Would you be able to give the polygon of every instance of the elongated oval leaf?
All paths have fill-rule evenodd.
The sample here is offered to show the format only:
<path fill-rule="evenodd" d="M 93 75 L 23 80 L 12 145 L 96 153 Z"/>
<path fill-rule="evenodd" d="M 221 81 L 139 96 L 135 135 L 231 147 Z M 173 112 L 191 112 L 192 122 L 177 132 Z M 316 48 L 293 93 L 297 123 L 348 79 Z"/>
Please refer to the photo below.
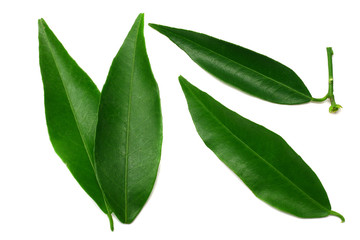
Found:
<path fill-rule="evenodd" d="M 153 28 L 166 36 L 189 55 L 190 58 L 206 71 L 223 81 L 241 90 L 259 98 L 272 102 L 282 104 L 300 104 L 312 101 L 312 96 L 302 81 L 292 70 L 280 63 L 270 58 L 239 46 L 206 35 L 191 31 L 153 24 L 148 24 Z"/>
<path fill-rule="evenodd" d="M 162 139 L 162 119 L 158 87 L 151 70 L 145 46 L 145 41 L 143 33 L 144 21 L 144 15 L 140 13 L 118 53 L 114 59 L 101 95 L 95 147 L 95 154 L 96 170 L 102 187 L 112 209 L 119 220 L 124 223 L 131 223 L 142 209 L 152 190 L 156 177 L 160 159 Z"/>
<path fill-rule="evenodd" d="M 44 88 L 46 118 L 49 135 L 53 146 L 56 152 L 67 166 L 71 173 L 81 186 L 90 196 L 94 200 L 104 213 L 107 212 L 105 203 L 102 192 L 96 178 L 95 172 L 93 166 L 93 155 L 95 140 L 95 134 L 100 93 L 96 86 L 89 77 L 77 64 L 70 56 L 42 18 L 38 21 L 39 29 L 39 51 L 40 65 Z"/>
<path fill-rule="evenodd" d="M 222 105 L 207 94 L 196 88 L 183 78 L 179 77 L 180 83 L 188 103 L 189 110 L 198 133 L 208 147 L 217 155 L 219 159 L 229 167 L 235 174 L 239 176 L 242 180 L 257 197 L 278 209 L 302 218 L 315 218 L 328 216 L 330 214 L 338 216 L 343 220 L 341 215 L 331 210 L 331 207 L 327 195 L 321 183 L 316 175 L 304 161 L 293 150 L 280 136 L 263 127 L 244 118 L 232 111 Z"/>

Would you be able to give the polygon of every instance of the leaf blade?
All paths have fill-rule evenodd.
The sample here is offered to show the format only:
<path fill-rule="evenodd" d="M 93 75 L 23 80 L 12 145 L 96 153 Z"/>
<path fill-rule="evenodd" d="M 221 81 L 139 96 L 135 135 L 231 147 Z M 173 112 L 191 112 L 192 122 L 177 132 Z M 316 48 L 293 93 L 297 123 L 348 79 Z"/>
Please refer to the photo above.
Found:
<path fill-rule="evenodd" d="M 259 198 L 276 208 L 299 217 L 307 218 L 324 217 L 333 214 L 326 192 L 317 176 L 303 160 L 287 144 L 281 137 L 267 129 L 244 118 L 228 109 L 207 94 L 201 91 L 187 81 L 182 77 L 178 77 L 188 103 L 189 110 L 198 133 L 204 142 L 218 157 L 225 164 L 237 175 L 238 175 L 254 194 Z"/>
<path fill-rule="evenodd" d="M 156 177 L 160 159 L 162 139 L 162 122 L 159 91 L 154 77 L 152 73 L 149 60 L 146 52 L 145 41 L 143 33 L 144 21 L 143 14 L 140 14 L 133 25 L 111 66 L 107 80 L 103 88 L 100 102 L 99 117 L 97 128 L 95 152 L 95 161 L 100 183 L 115 214 L 122 223 L 131 223 L 139 213 L 146 202 L 152 190 Z"/>
<path fill-rule="evenodd" d="M 77 64 L 71 57 L 43 19 L 38 20 L 39 30 L 39 54 L 40 66 L 44 88 L 44 99 L 47 125 L 50 139 L 53 146 L 56 152 L 66 165 L 74 177 L 84 190 L 96 203 L 103 212 L 107 213 L 105 201 L 101 190 L 96 178 L 93 166 L 93 152 L 95 140 L 95 134 L 100 93 L 96 86 L 89 77 Z"/>
<path fill-rule="evenodd" d="M 148 24 L 153 28 L 167 37 L 179 47 L 187 53 L 192 60 L 205 70 L 219 79 L 249 94 L 268 101 L 281 104 L 300 104 L 310 102 L 312 98 L 310 93 L 302 81 L 291 69 L 276 61 L 270 58 L 239 46 L 196 32 L 154 24 Z"/>

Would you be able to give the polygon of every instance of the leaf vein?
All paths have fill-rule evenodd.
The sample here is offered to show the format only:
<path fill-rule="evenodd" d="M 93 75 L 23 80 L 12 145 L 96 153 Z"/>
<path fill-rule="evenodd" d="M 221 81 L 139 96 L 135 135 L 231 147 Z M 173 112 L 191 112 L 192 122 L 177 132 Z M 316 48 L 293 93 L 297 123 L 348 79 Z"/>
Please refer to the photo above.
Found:
<path fill-rule="evenodd" d="M 132 98 L 133 85 L 135 68 L 136 50 L 140 28 L 140 26 L 138 26 L 136 34 L 136 38 L 134 42 L 134 47 L 133 56 L 134 54 L 132 65 L 132 69 L 130 81 L 129 91 L 128 108 L 127 118 L 126 139 L 125 162 L 125 172 L 124 177 L 125 175 L 124 186 L 125 184 L 124 191 L 124 210 L 125 208 L 124 217 L 124 221 L 127 222 L 128 214 L 128 171 L 129 151 L 130 127 L 131 110 Z"/>

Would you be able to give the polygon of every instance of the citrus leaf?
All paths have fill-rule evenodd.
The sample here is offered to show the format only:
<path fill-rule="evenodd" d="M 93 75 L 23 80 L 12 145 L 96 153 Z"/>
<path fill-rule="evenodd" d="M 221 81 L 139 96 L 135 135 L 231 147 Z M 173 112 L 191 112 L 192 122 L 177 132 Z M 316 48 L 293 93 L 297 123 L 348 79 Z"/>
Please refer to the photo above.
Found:
<path fill-rule="evenodd" d="M 312 96 L 302 81 L 292 70 L 280 63 L 268 57 L 228 42 L 223 41 L 201 33 L 154 24 L 148 24 L 153 28 L 167 37 L 179 47 L 187 53 L 192 60 L 205 70 L 219 79 L 247 93 L 262 99 L 275 103 L 292 105 L 306 103 L 312 101 Z"/>
<path fill-rule="evenodd" d="M 76 180 L 87 193 L 96 203 L 105 214 L 107 210 L 103 194 L 97 180 L 93 166 L 93 155 L 95 139 L 95 134 L 100 93 L 96 86 L 86 73 L 81 69 L 68 53 L 50 29 L 44 20 L 40 19 L 38 22 L 39 32 L 39 58 L 44 90 L 46 120 L 50 139 L 53 146 L 56 152 L 66 165 Z"/>
<path fill-rule="evenodd" d="M 146 202 L 152 190 L 156 177 L 161 154 L 162 134 L 162 121 L 159 92 L 157 84 L 152 73 L 145 46 L 145 41 L 143 33 L 144 23 L 144 15 L 140 14 L 131 29 L 118 53 L 114 59 L 101 95 L 95 147 L 95 164 L 100 184 L 114 213 L 121 222 L 130 223 L 136 218 Z"/>
<path fill-rule="evenodd" d="M 187 101 L 189 110 L 198 133 L 208 148 L 212 150 L 222 162 L 230 168 L 249 188 L 257 197 L 278 209 L 302 218 L 314 218 L 325 217 L 329 215 L 335 215 L 344 220 L 342 216 L 332 210 L 326 192 L 317 176 L 301 158 L 280 136 L 261 126 L 242 117 L 236 113 L 226 108 L 207 94 L 201 91 L 180 76 L 179 80 Z"/>

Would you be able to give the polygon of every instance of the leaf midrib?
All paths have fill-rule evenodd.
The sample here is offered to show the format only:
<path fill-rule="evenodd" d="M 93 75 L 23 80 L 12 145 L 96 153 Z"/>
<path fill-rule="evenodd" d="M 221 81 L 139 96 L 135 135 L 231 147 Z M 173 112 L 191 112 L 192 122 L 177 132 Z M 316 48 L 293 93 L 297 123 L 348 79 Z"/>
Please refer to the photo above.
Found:
<path fill-rule="evenodd" d="M 124 201 L 125 199 L 124 206 L 124 221 L 127 222 L 128 218 L 128 170 L 129 152 L 129 148 L 130 128 L 131 106 L 132 100 L 132 93 L 134 77 L 135 67 L 136 51 L 139 34 L 140 27 L 140 23 L 139 25 L 136 32 L 136 38 L 134 42 L 134 46 L 133 55 L 134 55 L 132 65 L 132 69 L 130 81 L 129 91 L 128 108 L 127 118 L 126 139 L 125 162 L 125 172 L 124 177 L 125 175 L 124 186 Z"/>
<path fill-rule="evenodd" d="M 166 32 L 167 31 L 168 31 L 175 35 L 184 40 L 192 43 L 196 45 L 217 55 L 221 57 L 225 58 L 229 60 L 237 65 L 241 66 L 246 69 L 264 77 L 284 87 L 289 89 L 298 94 L 310 100 L 313 98 L 309 96 L 308 96 L 303 93 L 298 91 L 299 90 L 294 89 L 289 86 L 261 73 L 244 65 L 239 63 L 232 59 L 217 52 L 211 49 L 201 45 L 188 38 L 182 36 L 168 29 L 164 28 Z M 161 25 L 154 25 L 156 26 L 162 27 Z M 206 36 L 208 35 L 202 34 Z"/>
<path fill-rule="evenodd" d="M 238 140 L 247 148 L 257 156 L 266 164 L 274 170 L 282 177 L 297 189 L 313 202 L 321 208 L 326 210 L 328 212 L 332 211 L 330 210 L 332 209 L 328 209 L 321 204 L 310 196 L 302 189 L 293 182 L 280 171 L 271 164 L 268 162 L 260 155 L 248 145 L 244 142 L 237 136 L 224 124 L 214 115 L 214 113 L 209 110 L 206 106 L 188 86 L 185 87 L 191 92 L 191 93 L 210 115 L 221 125 L 234 137 Z"/>

